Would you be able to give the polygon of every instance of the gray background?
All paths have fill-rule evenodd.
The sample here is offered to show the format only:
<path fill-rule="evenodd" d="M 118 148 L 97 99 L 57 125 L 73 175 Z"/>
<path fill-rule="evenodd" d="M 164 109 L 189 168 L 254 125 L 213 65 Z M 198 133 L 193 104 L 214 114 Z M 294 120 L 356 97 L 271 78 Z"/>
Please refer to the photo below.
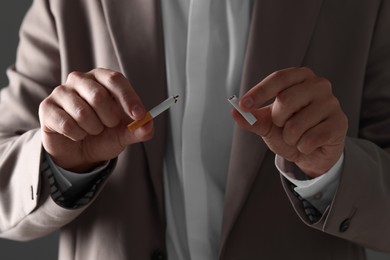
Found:
<path fill-rule="evenodd" d="M 0 0 L 0 83 L 0 87 L 7 86 L 8 82 L 5 71 L 8 66 L 14 63 L 17 44 L 18 42 L 18 30 L 21 22 L 26 11 L 33 0 Z M 20 260 L 24 259 L 35 260 L 53 260 L 57 259 L 58 251 L 58 234 L 56 233 L 47 237 L 29 242 L 16 242 L 8 240 L 0 239 L 0 260 Z"/>
<path fill-rule="evenodd" d="M 32 1 L 30 0 L 18 0 L 14 1 L 8 0 L 0 1 L 0 33 L 1 37 L 0 44 L 0 87 L 6 86 L 8 83 L 5 72 L 6 68 L 14 62 L 16 49 L 18 40 L 18 29 L 25 13 Z M 28 242 L 17 242 L 1 239 L 0 240 L 0 260 L 19 260 L 23 259 L 36 260 L 50 260 L 57 259 L 58 243 L 58 234 L 56 233 L 47 237 Z M 369 250 L 368 251 L 369 260 L 390 260 L 390 255 L 380 253 Z"/>

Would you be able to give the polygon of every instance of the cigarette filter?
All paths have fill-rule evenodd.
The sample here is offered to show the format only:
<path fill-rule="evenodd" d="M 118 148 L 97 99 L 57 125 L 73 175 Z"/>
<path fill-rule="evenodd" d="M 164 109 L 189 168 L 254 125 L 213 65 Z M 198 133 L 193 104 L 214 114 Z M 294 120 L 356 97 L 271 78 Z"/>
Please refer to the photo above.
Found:
<path fill-rule="evenodd" d="M 238 98 L 234 95 L 230 97 L 229 96 L 228 100 L 233 106 L 246 120 L 250 125 L 252 125 L 257 121 L 256 117 L 254 117 L 252 113 L 248 112 L 243 112 L 239 106 Z"/>
<path fill-rule="evenodd" d="M 168 98 L 155 107 L 153 108 L 148 112 L 146 114 L 144 118 L 140 120 L 134 121 L 127 126 L 129 131 L 133 132 L 138 128 L 144 125 L 148 122 L 155 118 L 162 113 L 168 109 L 174 104 L 176 103 L 179 97 L 177 94 L 176 96 L 172 96 Z"/>

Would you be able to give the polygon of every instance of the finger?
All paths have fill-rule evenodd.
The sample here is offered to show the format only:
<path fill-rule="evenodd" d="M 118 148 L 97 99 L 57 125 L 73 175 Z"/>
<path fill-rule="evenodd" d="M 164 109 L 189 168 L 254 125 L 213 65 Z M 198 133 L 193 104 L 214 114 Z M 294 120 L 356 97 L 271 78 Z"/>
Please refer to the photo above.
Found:
<path fill-rule="evenodd" d="M 274 124 L 280 127 L 284 126 L 287 120 L 300 110 L 307 106 L 312 102 L 312 98 L 311 94 L 307 91 L 305 91 L 308 85 L 304 83 L 287 89 L 279 93 L 276 98 L 272 105 L 272 119 Z"/>
<path fill-rule="evenodd" d="M 295 146 L 305 132 L 319 124 L 327 118 L 331 112 L 330 110 L 324 109 L 326 102 L 318 102 L 316 103 L 312 103 L 290 117 L 284 125 L 283 130 L 283 139 L 287 144 L 291 146 Z"/>
<path fill-rule="evenodd" d="M 49 133 L 49 134 L 53 133 L 57 133 L 62 135 L 74 141 L 79 141 L 84 139 L 87 134 L 76 122 L 76 121 L 61 108 L 57 106 L 48 99 L 45 99 L 41 104 L 39 110 L 39 115 L 41 123 L 41 127 L 43 131 Z"/>
<path fill-rule="evenodd" d="M 344 141 L 346 132 L 346 129 L 343 125 L 345 124 L 337 117 L 332 117 L 326 120 L 325 120 L 318 124 L 314 127 L 305 132 L 302 137 L 297 144 L 297 149 L 302 153 L 307 155 L 310 154 L 318 148 L 325 149 L 328 147 L 343 146 Z M 334 129 L 330 132 L 329 129 Z"/>
<path fill-rule="evenodd" d="M 92 108 L 71 88 L 64 86 L 58 86 L 53 92 L 52 98 L 57 105 L 61 108 L 86 132 L 91 135 L 97 135 L 103 131 L 104 127 L 102 123 Z"/>
<path fill-rule="evenodd" d="M 253 109 L 261 106 L 267 101 L 275 97 L 282 91 L 292 86 L 303 82 L 310 78 L 315 76 L 311 70 L 307 68 L 289 68 L 287 69 L 281 70 L 273 73 L 267 77 L 258 84 L 252 88 L 245 94 L 244 94 L 240 100 L 240 107 L 246 111 L 249 111 Z"/>
<path fill-rule="evenodd" d="M 318 102 L 327 98 L 332 97 L 332 93 L 330 83 L 326 80 L 319 78 L 315 77 L 304 82 L 293 86 L 284 90 L 277 95 L 275 100 L 273 103 L 272 113 L 273 123 L 280 127 L 283 127 L 288 119 L 296 113 L 311 103 Z"/>
<path fill-rule="evenodd" d="M 145 115 L 145 109 L 142 102 L 128 80 L 124 77 L 121 73 L 105 69 L 95 69 L 90 72 L 99 83 L 107 88 L 110 92 L 120 103 L 124 111 L 134 120 L 138 120 L 142 119 Z"/>
<path fill-rule="evenodd" d="M 103 124 L 108 127 L 113 127 L 119 124 L 122 115 L 121 114 L 120 106 L 107 89 L 93 79 L 86 77 L 82 77 L 75 80 L 71 86 L 92 108 L 95 112 Z"/>

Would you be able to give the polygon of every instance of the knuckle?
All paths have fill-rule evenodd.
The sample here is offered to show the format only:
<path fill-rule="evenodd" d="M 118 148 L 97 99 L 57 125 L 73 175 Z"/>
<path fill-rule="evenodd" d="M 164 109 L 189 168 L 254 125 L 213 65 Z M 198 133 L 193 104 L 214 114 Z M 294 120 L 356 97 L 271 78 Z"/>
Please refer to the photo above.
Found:
<path fill-rule="evenodd" d="M 283 72 L 279 70 L 277 71 L 275 71 L 270 74 L 270 77 L 277 77 Z"/>
<path fill-rule="evenodd" d="M 67 87 L 64 85 L 60 85 L 58 86 L 53 90 L 51 95 L 56 96 L 60 96 L 67 91 Z"/>
<path fill-rule="evenodd" d="M 270 78 L 273 78 L 282 79 L 280 80 L 284 79 L 286 74 L 285 71 L 281 70 L 277 70 L 279 71 L 275 71 L 270 74 Z"/>
<path fill-rule="evenodd" d="M 314 74 L 313 70 L 308 67 L 304 66 L 299 69 L 305 73 L 305 74 L 310 75 L 314 75 Z"/>
<path fill-rule="evenodd" d="M 82 72 L 76 71 L 72 71 L 74 72 L 70 72 L 68 75 L 66 82 L 74 82 L 78 80 L 83 77 L 84 74 Z"/>
<path fill-rule="evenodd" d="M 339 101 L 336 97 L 333 96 L 328 100 L 327 101 L 326 107 L 327 106 L 329 111 L 333 113 L 337 112 L 337 113 L 342 111 L 341 105 Z"/>
<path fill-rule="evenodd" d="M 101 67 L 95 67 L 97 68 L 93 68 L 93 69 L 88 72 L 93 74 L 94 73 L 99 73 L 100 71 L 104 71 L 105 69 Z"/>
<path fill-rule="evenodd" d="M 322 77 L 318 77 L 320 78 L 317 78 L 317 84 L 325 89 L 330 92 L 332 92 L 332 86 L 331 82 L 327 79 Z"/>
<path fill-rule="evenodd" d="M 329 87 L 331 87 L 332 83 L 331 85 L 330 79 L 329 81 L 327 78 L 322 77 L 318 77 L 317 79 L 319 83 Z"/>
<path fill-rule="evenodd" d="M 112 71 L 108 73 L 107 78 L 107 83 L 110 85 L 116 85 L 122 82 L 125 78 L 122 73 L 114 71 Z"/>
<path fill-rule="evenodd" d="M 85 121 L 90 116 L 90 112 L 88 108 L 84 106 L 80 106 L 75 109 L 75 120 L 79 122 Z"/>
<path fill-rule="evenodd" d="M 47 116 L 45 116 L 48 111 L 49 111 L 51 104 L 51 102 L 49 98 L 47 98 L 43 100 L 40 104 L 38 109 L 38 113 L 39 117 L 41 120 L 45 118 Z"/>
<path fill-rule="evenodd" d="M 51 95 L 40 102 L 38 109 L 38 115 L 41 122 L 45 121 L 53 117 L 53 113 L 55 110 L 57 106 L 56 102 L 55 101 L 52 96 L 53 95 Z"/>
<path fill-rule="evenodd" d="M 109 94 L 105 91 L 101 89 L 95 89 L 91 91 L 90 96 L 90 101 L 92 105 L 98 105 L 104 102 L 109 96 Z"/>
<path fill-rule="evenodd" d="M 69 118 L 62 118 L 59 123 L 58 126 L 60 133 L 66 136 L 70 136 L 73 131 L 73 130 L 75 127 L 74 121 Z"/>
<path fill-rule="evenodd" d="M 289 94 L 284 91 L 280 92 L 277 96 L 277 101 L 284 107 L 290 107 L 291 103 L 292 105 L 293 98 Z"/>
<path fill-rule="evenodd" d="M 334 97 L 330 99 L 330 105 L 338 109 L 341 109 L 341 105 L 339 101 L 336 97 L 332 96 Z"/>
<path fill-rule="evenodd" d="M 50 98 L 49 97 L 45 99 L 40 103 L 39 108 L 39 110 L 45 111 L 50 107 L 52 103 Z"/>
<path fill-rule="evenodd" d="M 271 73 L 267 78 L 271 79 L 272 81 L 277 83 L 278 84 L 283 86 L 288 85 L 289 85 L 290 78 L 290 74 L 289 70 L 279 70 Z"/>

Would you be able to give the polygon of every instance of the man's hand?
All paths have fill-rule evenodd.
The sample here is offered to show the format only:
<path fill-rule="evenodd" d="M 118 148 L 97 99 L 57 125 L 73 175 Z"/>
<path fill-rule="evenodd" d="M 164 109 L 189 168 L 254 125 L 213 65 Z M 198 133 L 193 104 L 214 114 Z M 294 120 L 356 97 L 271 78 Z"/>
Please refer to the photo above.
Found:
<path fill-rule="evenodd" d="M 57 165 L 65 169 L 77 172 L 87 171 L 98 165 L 119 155 L 127 145 L 148 140 L 153 136 L 153 123 L 151 122 L 137 129 L 133 134 L 127 130 L 127 125 L 130 121 L 142 119 L 145 115 L 144 106 L 127 79 L 120 73 L 104 69 L 95 69 L 87 73 L 74 72 L 69 75 L 66 83 L 55 88 L 53 92 L 39 106 L 39 116 L 41 125 L 43 146 Z"/>
<path fill-rule="evenodd" d="M 330 82 L 323 78 L 317 77 L 309 68 L 290 68 L 273 73 L 247 92 L 240 100 L 240 107 L 245 111 L 252 112 L 258 120 L 252 127 L 235 109 L 232 113 L 233 117 L 240 126 L 261 136 L 271 150 L 285 159 L 294 163 L 311 178 L 318 177 L 330 169 L 337 161 L 343 152 L 348 124 L 346 116 L 342 110 L 337 98 L 333 95 Z M 270 105 L 263 106 L 265 102 L 274 99 Z"/>

